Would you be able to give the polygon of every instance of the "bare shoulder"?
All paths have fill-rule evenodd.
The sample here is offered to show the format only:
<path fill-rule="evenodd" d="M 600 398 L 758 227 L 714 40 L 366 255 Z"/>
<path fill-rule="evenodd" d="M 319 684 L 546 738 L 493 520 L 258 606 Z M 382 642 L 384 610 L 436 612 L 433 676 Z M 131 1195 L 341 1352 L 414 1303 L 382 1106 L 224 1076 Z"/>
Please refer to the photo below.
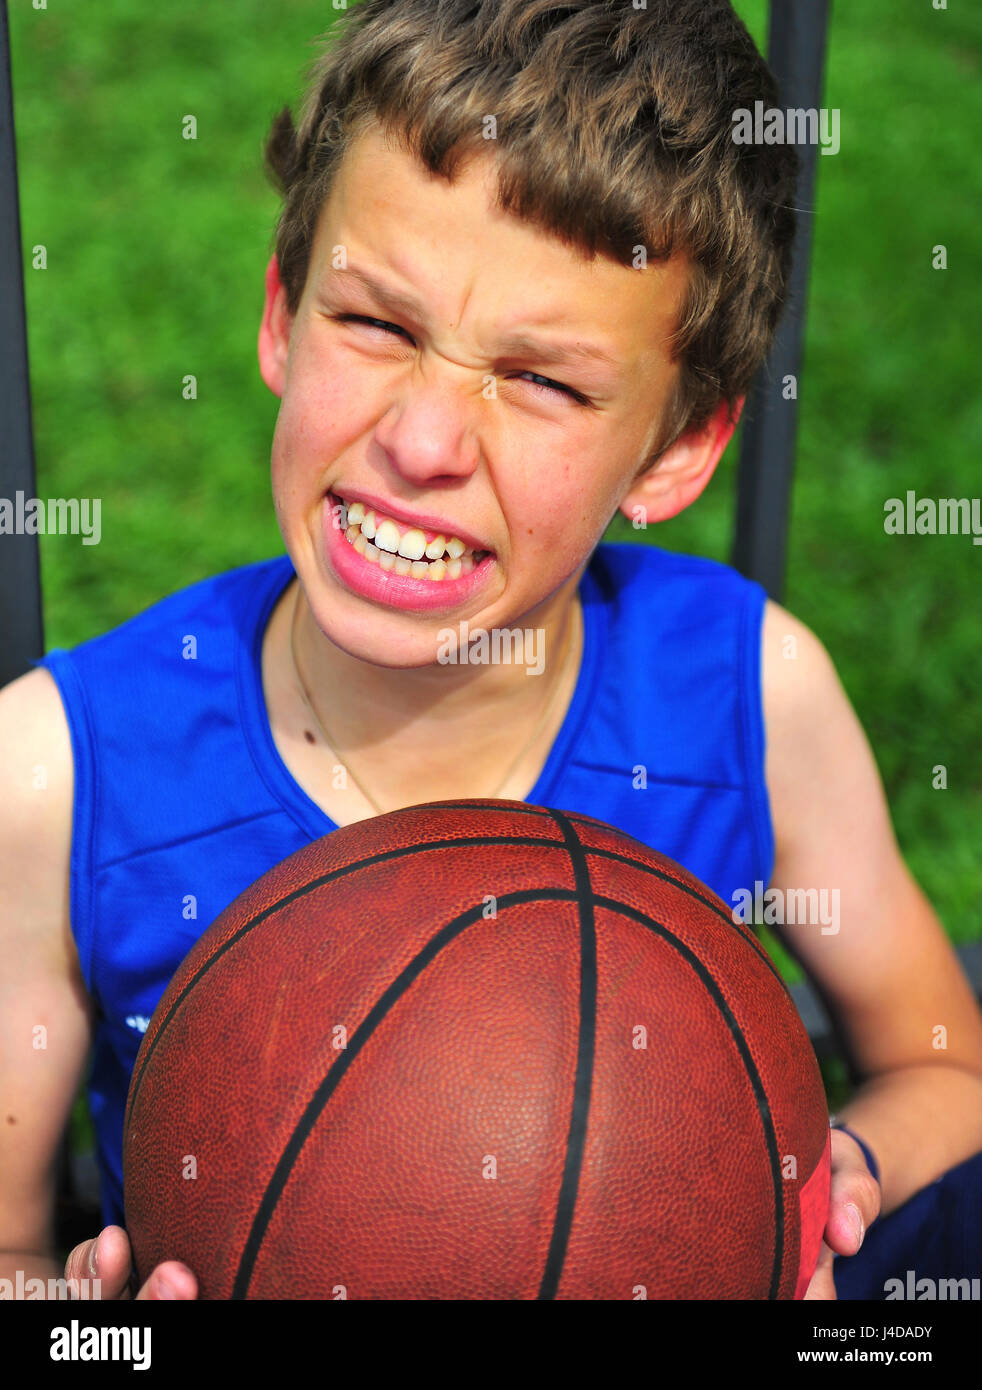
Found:
<path fill-rule="evenodd" d="M 842 689 L 833 662 L 822 642 L 810 628 L 781 605 L 767 598 L 762 625 L 762 679 L 766 717 L 789 721 L 802 717 L 803 704 L 818 706 L 831 692 Z"/>
<path fill-rule="evenodd" d="M 899 854 L 874 753 L 827 650 L 811 629 L 780 605 L 768 599 L 762 626 L 762 683 L 766 738 L 766 775 L 775 834 L 776 872 L 794 855 L 812 858 L 821 844 L 830 850 L 833 837 L 841 849 L 844 836 L 873 856 L 882 872 L 898 868 Z"/>
<path fill-rule="evenodd" d="M 62 701 L 53 678 L 45 668 L 36 668 L 0 689 L 0 890 L 8 903 L 11 896 L 20 908 L 15 922 L 8 912 L 0 916 L 0 933 L 20 932 L 28 918 L 40 931 L 56 926 L 57 908 L 67 887 L 71 840 L 74 775 L 70 734 Z M 37 910 L 27 911 L 32 902 Z"/>
<path fill-rule="evenodd" d="M 807 815 L 807 809 L 818 810 L 823 799 L 840 803 L 851 794 L 860 795 L 869 811 L 873 802 L 881 822 L 887 813 L 872 752 L 827 649 L 811 629 L 782 606 L 768 598 L 762 623 L 761 674 L 766 736 L 766 773 L 778 852 L 789 848 L 794 840 L 815 830 L 815 817 Z"/>
<path fill-rule="evenodd" d="M 50 750 L 52 756 L 59 756 L 71 766 L 71 748 L 69 730 L 63 704 L 56 683 L 46 667 L 36 667 L 0 688 L 0 737 L 3 741 L 5 754 L 16 758 L 18 746 L 32 744 L 39 738 Z"/>
<path fill-rule="evenodd" d="M 69 895 L 73 795 L 73 762 L 69 728 L 57 686 L 46 668 L 37 668 L 0 689 L 0 959 L 0 1089 L 4 1097 L 5 1124 L 0 1125 L 0 1250 L 50 1252 L 53 1234 L 54 1158 L 82 1077 L 91 1041 L 91 1005 L 82 980 L 70 922 Z"/>

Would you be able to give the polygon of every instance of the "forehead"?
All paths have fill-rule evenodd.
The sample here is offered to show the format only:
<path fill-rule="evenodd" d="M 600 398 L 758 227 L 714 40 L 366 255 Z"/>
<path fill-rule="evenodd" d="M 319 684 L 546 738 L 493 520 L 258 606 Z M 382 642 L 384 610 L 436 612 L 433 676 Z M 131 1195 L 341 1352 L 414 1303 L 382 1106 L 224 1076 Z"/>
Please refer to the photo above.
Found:
<path fill-rule="evenodd" d="M 494 155 L 481 153 L 461 163 L 453 184 L 427 170 L 400 143 L 373 127 L 356 137 L 349 146 L 319 218 L 311 260 L 311 283 L 338 266 L 337 247 L 344 247 L 345 259 L 397 291 L 425 300 L 434 319 L 453 327 L 464 323 L 467 314 L 516 330 L 534 324 L 562 330 L 564 337 L 581 334 L 625 361 L 663 348 L 666 336 L 675 328 L 688 280 L 689 265 L 682 255 L 635 270 L 601 254 L 592 257 L 549 232 L 502 211 L 497 205 L 497 181 Z"/>

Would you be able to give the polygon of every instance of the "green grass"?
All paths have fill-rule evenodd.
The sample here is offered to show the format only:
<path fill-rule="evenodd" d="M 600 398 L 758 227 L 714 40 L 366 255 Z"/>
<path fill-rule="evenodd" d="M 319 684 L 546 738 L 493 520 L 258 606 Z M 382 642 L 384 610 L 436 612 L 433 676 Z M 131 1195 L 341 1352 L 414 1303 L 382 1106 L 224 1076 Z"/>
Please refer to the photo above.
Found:
<path fill-rule="evenodd" d="M 82 1088 L 76 1097 L 71 1112 L 69 1124 L 69 1142 L 72 1149 L 81 1152 L 93 1150 L 95 1146 L 95 1133 L 89 1108 L 86 1089 Z"/>
<path fill-rule="evenodd" d="M 819 159 L 813 257 L 785 605 L 816 632 L 828 649 L 874 748 L 904 856 L 956 942 L 982 936 L 982 750 L 977 714 L 982 665 L 979 619 L 982 608 L 982 551 L 960 536 L 887 536 L 883 530 L 884 502 L 913 488 L 919 497 L 979 497 L 977 460 L 982 450 L 982 399 L 976 385 L 977 327 L 982 306 L 978 219 L 982 174 L 973 133 L 982 126 L 982 12 L 962 6 L 940 13 L 921 3 L 834 5 L 824 104 L 841 109 L 841 153 Z M 707 493 L 684 515 L 649 530 L 648 538 L 665 547 L 729 559 L 738 439 L 731 445 Z M 765 5 L 736 4 L 760 43 Z M 932 270 L 931 248 L 947 246 L 949 270 Z M 628 522 L 617 519 L 610 538 L 639 539 Z M 948 790 L 932 789 L 933 768 L 946 767 Z"/>
<path fill-rule="evenodd" d="M 39 496 L 101 496 L 103 543 L 87 548 L 68 536 L 42 540 L 47 645 L 70 646 L 118 624 L 159 598 L 207 575 L 281 551 L 267 467 L 277 403 L 258 377 L 255 343 L 277 201 L 261 170 L 261 146 L 272 115 L 284 102 L 296 103 L 315 39 L 337 14 L 325 0 L 292 0 L 289 6 L 238 0 L 235 7 L 111 0 L 85 10 L 12 0 L 10 11 Z M 963 537 L 889 537 L 883 531 L 883 501 L 911 488 L 928 497 L 977 495 L 982 432 L 976 341 L 982 306 L 978 220 L 982 175 L 975 134 L 982 126 L 982 10 L 961 4 L 939 13 L 924 0 L 834 5 L 825 102 L 842 112 L 842 152 L 819 160 L 819 185 L 786 603 L 827 645 L 867 732 L 883 775 L 901 847 L 955 941 L 982 935 L 982 749 L 976 711 L 982 671 L 978 621 L 982 552 Z M 736 451 L 732 445 L 706 495 L 684 515 L 641 534 L 618 520 L 607 535 L 728 559 Z M 748 0 L 736 6 L 762 42 L 766 5 Z M 949 270 L 932 270 L 931 247 L 948 247 Z M 934 765 L 947 767 L 948 789 L 932 790 Z M 32 247 L 46 247 L 47 270 L 31 269 Z M 197 118 L 197 140 L 181 139 L 186 115 Z M 181 397 L 186 374 L 197 379 L 197 400 Z"/>

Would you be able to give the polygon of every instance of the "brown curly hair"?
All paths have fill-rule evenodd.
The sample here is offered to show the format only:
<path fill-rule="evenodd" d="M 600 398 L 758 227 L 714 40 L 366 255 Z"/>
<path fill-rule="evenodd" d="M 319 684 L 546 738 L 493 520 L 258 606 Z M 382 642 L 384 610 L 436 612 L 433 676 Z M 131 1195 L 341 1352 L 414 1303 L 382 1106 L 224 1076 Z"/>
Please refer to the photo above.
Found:
<path fill-rule="evenodd" d="M 684 308 L 669 347 L 680 371 L 656 457 L 686 430 L 705 423 L 724 399 L 732 417 L 770 345 L 787 293 L 795 221 L 794 196 L 799 160 L 793 145 L 740 145 L 733 140 L 734 110 L 778 101 L 775 80 L 728 0 L 646 0 L 642 9 L 625 0 L 364 0 L 342 18 L 313 64 L 298 123 L 286 107 L 274 119 L 265 147 L 266 168 L 285 199 L 275 233 L 275 251 L 290 313 L 295 313 L 303 292 L 317 219 L 345 151 L 357 135 L 376 122 L 434 173 L 452 180 L 462 157 L 492 150 L 497 161 L 500 207 L 592 255 L 600 252 L 627 266 L 638 264 L 638 248 L 657 261 L 682 250 L 692 265 Z M 487 116 L 495 116 L 495 140 L 483 138 Z"/>

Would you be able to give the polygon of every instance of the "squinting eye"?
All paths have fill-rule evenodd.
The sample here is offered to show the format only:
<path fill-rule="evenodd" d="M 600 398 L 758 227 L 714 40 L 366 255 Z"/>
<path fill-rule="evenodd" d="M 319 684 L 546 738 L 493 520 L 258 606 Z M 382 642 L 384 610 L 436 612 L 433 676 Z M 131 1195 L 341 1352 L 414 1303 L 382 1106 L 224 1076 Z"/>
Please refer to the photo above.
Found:
<path fill-rule="evenodd" d="M 540 375 L 529 371 L 519 374 L 521 377 L 532 378 L 531 382 L 538 390 L 542 390 L 552 393 L 559 393 L 581 404 L 586 404 L 586 398 L 571 388 Z"/>
<path fill-rule="evenodd" d="M 336 315 L 338 322 L 356 322 L 379 328 L 381 330 L 409 337 L 405 330 L 389 322 L 362 315 L 352 314 Z"/>
<path fill-rule="evenodd" d="M 530 378 L 529 383 L 539 392 L 550 394 L 559 394 L 582 405 L 587 405 L 587 398 L 572 388 L 530 371 L 517 374 L 522 378 Z M 377 328 L 381 331 L 405 337 L 409 342 L 413 341 L 410 335 L 399 326 L 386 321 L 359 314 L 345 313 L 335 316 L 338 322 L 347 323 L 358 323 Z"/>

